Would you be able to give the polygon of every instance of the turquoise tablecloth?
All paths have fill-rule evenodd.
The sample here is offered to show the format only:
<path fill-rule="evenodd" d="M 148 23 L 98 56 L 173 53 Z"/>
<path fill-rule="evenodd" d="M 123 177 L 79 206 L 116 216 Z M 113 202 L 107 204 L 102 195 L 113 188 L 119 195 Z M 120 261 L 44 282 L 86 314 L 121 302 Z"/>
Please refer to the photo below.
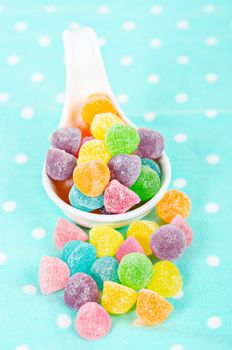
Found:
<path fill-rule="evenodd" d="M 232 348 L 231 331 L 232 320 L 231 299 L 231 223 L 231 205 L 232 185 L 231 181 L 232 115 L 231 91 L 232 87 L 232 4 L 230 0 L 212 0 L 211 4 L 205 0 L 185 1 L 181 0 L 139 1 L 112 0 L 100 1 L 55 1 L 51 4 L 41 1 L 0 0 L 0 122 L 1 138 L 0 157 L 1 191 L 0 256 L 0 350 L 126 349 L 189 350 L 228 350 Z M 137 125 L 151 127 L 161 131 L 166 139 L 166 148 L 172 162 L 173 172 L 172 187 L 182 188 L 192 199 L 193 209 L 189 221 L 194 230 L 194 239 L 191 247 L 178 262 L 184 280 L 183 295 L 178 299 L 171 299 L 176 310 L 165 323 L 159 327 L 139 328 L 132 325 L 135 316 L 134 312 L 120 317 L 114 317 L 112 331 L 107 337 L 97 342 L 90 343 L 80 339 L 74 329 L 75 312 L 65 306 L 62 299 L 62 292 L 45 297 L 39 291 L 37 273 L 41 255 L 58 255 L 52 241 L 53 231 L 58 217 L 62 214 L 47 197 L 41 185 L 41 169 L 50 133 L 56 128 L 61 114 L 64 88 L 65 68 L 63 60 L 62 31 L 67 28 L 75 28 L 79 26 L 93 26 L 99 36 L 105 61 L 113 88 L 124 109 Z"/>

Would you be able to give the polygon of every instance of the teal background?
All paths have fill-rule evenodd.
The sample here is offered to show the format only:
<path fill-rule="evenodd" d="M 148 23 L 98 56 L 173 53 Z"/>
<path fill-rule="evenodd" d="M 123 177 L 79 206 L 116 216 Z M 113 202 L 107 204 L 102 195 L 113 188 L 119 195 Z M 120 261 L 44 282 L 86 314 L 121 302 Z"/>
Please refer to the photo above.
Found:
<path fill-rule="evenodd" d="M 228 0 L 214 0 L 210 3 L 205 0 L 185 1 L 181 0 L 139 1 L 120 0 L 90 1 L 54 1 L 52 5 L 44 1 L 34 1 L 0 0 L 0 177 L 0 350 L 126 349 L 191 350 L 228 350 L 232 348 L 231 274 L 232 270 L 231 258 L 232 244 L 230 227 L 232 190 L 231 172 L 232 126 L 232 68 L 232 2 Z M 65 86 L 65 69 L 61 31 L 75 25 L 94 27 L 103 45 L 102 51 L 113 89 L 128 116 L 139 126 L 147 126 L 161 131 L 165 135 L 167 152 L 171 159 L 173 171 L 172 187 L 182 188 L 191 198 L 193 207 L 189 221 L 194 231 L 193 244 L 177 262 L 184 280 L 183 294 L 181 298 L 170 300 L 176 309 L 165 323 L 157 327 L 142 328 L 133 326 L 134 312 L 118 317 L 113 317 L 113 329 L 107 337 L 97 342 L 87 342 L 79 338 L 74 328 L 75 311 L 68 309 L 63 303 L 62 292 L 42 297 L 38 285 L 38 265 L 42 255 L 58 255 L 58 251 L 53 247 L 52 235 L 57 219 L 62 214 L 47 197 L 41 185 L 41 172 L 44 156 L 49 144 L 48 137 L 57 126 L 62 109 L 63 94 Z M 64 313 L 71 318 L 71 325 L 63 328 L 58 327 L 57 318 Z M 132 20 L 131 31 L 124 30 L 127 22 Z M 34 73 L 39 73 L 40 82 L 33 82 Z M 119 63 L 125 55 L 129 65 Z M 104 15 L 99 13 L 101 5 L 106 6 Z M 49 37 L 44 39 L 46 46 L 41 46 L 41 36 Z M 180 20 L 185 28 L 180 30 L 177 24 Z M 154 220 L 154 211 L 149 217 Z"/>

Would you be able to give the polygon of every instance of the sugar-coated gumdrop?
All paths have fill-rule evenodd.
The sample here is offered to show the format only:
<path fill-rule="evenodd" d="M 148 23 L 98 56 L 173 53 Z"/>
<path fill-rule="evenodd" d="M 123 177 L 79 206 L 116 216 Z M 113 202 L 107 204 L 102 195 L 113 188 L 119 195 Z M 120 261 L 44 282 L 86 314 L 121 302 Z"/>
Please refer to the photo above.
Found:
<path fill-rule="evenodd" d="M 153 273 L 152 278 L 150 282 L 147 287 L 149 289 L 153 291 L 166 298 L 172 297 L 178 294 L 180 291 L 182 287 L 183 283 L 180 273 L 178 269 L 172 262 L 168 261 L 161 261 L 156 263 L 155 263 L 153 267 Z"/>
<path fill-rule="evenodd" d="M 63 248 L 65 244 L 73 240 L 77 240 L 86 241 L 88 240 L 88 235 L 80 228 L 76 225 L 68 221 L 63 218 L 59 218 L 57 222 L 56 227 L 54 233 L 54 242 L 55 246 L 59 249 Z"/>
<path fill-rule="evenodd" d="M 127 237 L 129 237 L 133 236 L 139 243 L 143 249 L 146 255 L 148 255 L 152 254 L 152 251 L 150 247 L 150 243 L 151 237 L 155 230 L 157 230 L 159 227 L 155 222 L 146 220 L 142 220 L 140 221 L 136 221 L 131 224 L 128 229 L 127 233 Z"/>
<path fill-rule="evenodd" d="M 92 266 L 96 259 L 96 250 L 94 246 L 86 242 L 75 240 L 77 241 L 71 241 L 66 244 L 65 245 L 61 253 L 61 259 L 67 263 L 69 267 L 70 271 L 71 276 L 72 275 L 78 272 L 81 272 L 89 274 Z"/>
<path fill-rule="evenodd" d="M 39 280 L 41 292 L 44 294 L 49 294 L 55 292 L 64 288 L 68 281 L 69 280 L 70 272 L 67 264 L 61 260 L 57 258 L 48 256 L 44 256 L 41 260 L 39 270 Z"/>
<path fill-rule="evenodd" d="M 121 184 L 116 180 L 112 180 L 109 185 L 106 189 L 104 195 L 104 205 L 106 210 L 112 213 L 118 214 L 120 213 L 124 213 L 135 205 L 139 203 L 140 199 L 138 195 L 125 186 Z"/>
<path fill-rule="evenodd" d="M 91 136 L 84 136 L 86 137 L 82 138 L 81 142 L 80 147 L 85 144 L 85 143 L 93 140 L 94 138 Z"/>
<path fill-rule="evenodd" d="M 146 158 L 155 159 L 159 158 L 161 156 L 164 149 L 164 141 L 163 137 L 159 132 L 146 128 L 139 128 L 138 131 L 140 139 L 140 142 L 138 147 L 135 153 L 136 154 L 142 158 Z"/>
<path fill-rule="evenodd" d="M 69 199 L 69 193 L 73 184 L 73 179 L 71 178 L 66 179 L 68 180 L 60 181 L 53 181 L 53 183 L 54 189 L 56 193 L 60 198 L 61 199 L 68 204 L 70 204 Z"/>
<path fill-rule="evenodd" d="M 104 142 L 107 130 L 113 125 L 117 123 L 123 123 L 122 119 L 120 118 L 116 115 L 112 113 L 102 113 L 95 115 L 90 127 L 92 135 L 93 135 L 95 139 L 103 140 Z"/>
<path fill-rule="evenodd" d="M 104 143 L 102 140 L 92 140 L 85 143 L 81 146 L 78 157 L 77 162 L 78 164 L 94 160 L 98 160 L 103 162 L 103 163 L 107 164 L 111 157 L 108 152 Z"/>
<path fill-rule="evenodd" d="M 95 197 L 90 197 L 85 195 L 81 192 L 78 189 L 74 184 L 69 194 L 69 200 L 71 205 L 76 208 L 81 210 L 88 211 L 92 211 L 96 209 L 98 209 L 102 207 L 104 203 L 104 196 L 102 195 Z"/>
<path fill-rule="evenodd" d="M 178 227 L 184 232 L 186 240 L 186 247 L 189 247 L 192 241 L 192 230 L 190 226 L 188 224 L 185 219 L 183 219 L 181 215 L 176 215 L 172 220 L 170 223 L 171 224 Z"/>
<path fill-rule="evenodd" d="M 118 113 L 116 109 L 113 105 L 109 97 L 103 94 L 96 94 L 90 95 L 82 109 L 81 114 L 81 115 L 83 119 L 87 124 L 91 124 L 95 116 L 96 115 L 100 113 L 107 113 L 109 112 L 117 115 Z"/>
<path fill-rule="evenodd" d="M 130 155 L 120 154 L 111 159 L 108 164 L 110 171 L 111 176 L 111 180 L 115 179 L 125 186 L 128 187 L 132 186 L 137 179 L 138 179 L 141 169 L 141 160 L 138 156 L 134 155 Z"/>
<path fill-rule="evenodd" d="M 150 281 L 152 276 L 153 268 L 152 264 L 149 258 L 147 258 L 144 254 L 138 253 L 130 253 L 132 254 L 125 255 L 120 262 L 118 272 L 119 278 L 122 284 L 134 289 L 137 290 L 145 288 Z"/>
<path fill-rule="evenodd" d="M 64 300 L 67 305 L 77 310 L 79 310 L 80 307 L 88 302 L 98 302 L 99 300 L 100 295 L 96 284 L 92 277 L 84 273 L 77 273 L 71 277 L 65 287 L 64 294 Z"/>
<path fill-rule="evenodd" d="M 123 243 L 124 239 L 121 233 L 114 229 L 108 226 L 101 225 L 93 227 L 89 232 L 90 243 L 94 246 L 95 246 L 97 253 L 97 257 L 109 256 L 113 256 L 116 254 L 118 247 Z"/>
<path fill-rule="evenodd" d="M 71 154 L 76 155 L 78 150 L 80 146 L 81 138 L 81 133 L 80 129 L 76 128 L 71 128 L 65 127 L 57 130 L 52 134 L 51 139 L 51 144 L 53 148 L 57 148 L 58 149 L 63 150 Z"/>
<path fill-rule="evenodd" d="M 108 167 L 101 161 L 96 160 L 77 165 L 73 173 L 73 177 L 74 183 L 79 190 L 80 191 L 87 196 L 96 197 L 102 194 L 109 182 L 110 178 L 110 172 Z"/>
<path fill-rule="evenodd" d="M 91 271 L 91 275 L 94 279 L 100 291 L 101 290 L 103 289 L 103 285 L 105 281 L 111 281 L 119 283 L 118 272 L 118 265 L 119 267 L 118 261 L 114 258 L 110 256 L 106 256 L 96 260 L 92 266 Z"/>
<path fill-rule="evenodd" d="M 158 174 L 159 177 L 161 177 L 161 171 L 159 166 L 158 163 L 151 159 L 147 158 L 142 158 L 141 161 L 142 165 L 147 166 L 148 166 L 154 171 Z"/>
<path fill-rule="evenodd" d="M 65 180 L 69 178 L 71 176 L 76 165 L 76 158 L 72 155 L 62 150 L 56 149 L 49 149 L 47 153 L 46 162 L 46 172 L 49 177 L 54 180 Z"/>
<path fill-rule="evenodd" d="M 139 293 L 136 308 L 136 312 L 137 316 L 146 324 L 149 325 L 156 325 L 162 323 L 168 316 L 173 310 L 173 306 L 170 303 L 157 293 L 147 289 L 142 289 Z"/>
<path fill-rule="evenodd" d="M 129 125 L 118 124 L 114 124 L 107 131 L 105 140 L 107 148 L 110 154 L 113 156 L 120 154 L 132 154 L 136 149 L 139 144 L 140 140 L 139 135 L 136 129 L 133 127 Z"/>
<path fill-rule="evenodd" d="M 89 302 L 80 307 L 75 322 L 75 326 L 79 336 L 87 340 L 96 340 L 106 336 L 109 332 L 112 326 L 112 322 L 111 318 L 102 306 L 94 302 Z"/>
<path fill-rule="evenodd" d="M 158 216 L 163 220 L 168 223 L 170 223 L 173 218 L 177 215 L 181 215 L 184 219 L 188 217 L 190 213 L 191 207 L 191 205 L 189 197 L 184 193 L 178 190 L 170 190 L 168 191 L 167 191 L 163 198 L 159 201 L 156 207 L 156 211 Z"/>
<path fill-rule="evenodd" d="M 145 254 L 144 250 L 143 249 L 136 239 L 132 236 L 131 236 L 125 240 L 118 249 L 116 255 L 117 260 L 120 262 L 125 255 L 136 252 L 138 253 Z"/>
<path fill-rule="evenodd" d="M 138 294 L 135 290 L 132 289 L 122 285 L 110 281 L 106 281 L 104 284 L 103 292 L 102 297 L 102 305 L 109 313 L 114 314 L 123 314 L 128 312 L 133 306 L 136 302 Z"/>
<path fill-rule="evenodd" d="M 160 179 L 157 173 L 147 166 L 143 166 L 142 165 L 140 174 L 138 178 L 134 184 L 130 187 L 132 191 L 134 191 L 140 198 L 143 201 L 147 200 L 151 198 L 159 191 L 160 187 Z"/>
<path fill-rule="evenodd" d="M 185 234 L 180 228 L 173 225 L 168 224 L 160 227 L 154 233 L 151 238 L 151 248 L 154 255 L 158 258 L 162 260 L 174 260 L 180 257 L 184 251 L 186 243 Z"/>

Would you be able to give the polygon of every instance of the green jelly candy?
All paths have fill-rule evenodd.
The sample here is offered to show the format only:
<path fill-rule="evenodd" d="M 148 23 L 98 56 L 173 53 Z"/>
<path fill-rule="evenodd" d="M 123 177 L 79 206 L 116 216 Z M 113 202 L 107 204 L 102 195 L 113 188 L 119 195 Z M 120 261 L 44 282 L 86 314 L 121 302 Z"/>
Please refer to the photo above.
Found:
<path fill-rule="evenodd" d="M 140 198 L 143 201 L 147 200 L 153 197 L 159 190 L 161 185 L 159 175 L 148 166 L 143 166 L 142 165 L 140 174 L 138 178 L 134 184 L 129 188 L 136 193 Z"/>
<path fill-rule="evenodd" d="M 114 282 L 119 283 L 118 272 L 118 268 L 119 264 L 117 260 L 114 258 L 110 256 L 106 256 L 96 260 L 94 264 L 92 265 L 91 272 L 90 274 L 97 284 L 98 288 L 102 291 L 103 289 L 103 285 L 105 281 L 110 281 Z"/>
<path fill-rule="evenodd" d="M 119 265 L 118 274 L 120 280 L 122 284 L 133 289 L 138 290 L 145 288 L 151 280 L 153 272 L 153 266 L 149 258 L 143 254 L 139 253 L 130 253 L 132 254 L 125 255 L 122 259 Z"/>
<path fill-rule="evenodd" d="M 133 127 L 129 125 L 117 124 L 115 124 L 109 128 L 106 135 L 105 141 L 108 152 L 113 156 L 115 156 L 119 154 L 132 154 L 137 148 L 140 142 L 140 138 L 138 133 L 136 129 Z"/>

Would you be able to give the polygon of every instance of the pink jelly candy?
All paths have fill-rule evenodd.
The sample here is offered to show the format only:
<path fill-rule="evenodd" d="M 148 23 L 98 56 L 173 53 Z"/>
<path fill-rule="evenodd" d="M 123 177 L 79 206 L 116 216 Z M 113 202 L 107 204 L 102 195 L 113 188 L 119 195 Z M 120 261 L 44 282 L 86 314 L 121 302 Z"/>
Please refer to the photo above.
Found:
<path fill-rule="evenodd" d="M 79 335 L 83 338 L 87 340 L 96 340 L 106 336 L 109 332 L 112 326 L 112 321 L 109 315 L 102 306 L 94 302 L 88 302 L 81 307 L 78 312 L 75 322 L 75 326 Z"/>
<path fill-rule="evenodd" d="M 178 227 L 184 232 L 186 240 L 186 247 L 189 247 L 192 241 L 192 231 L 191 227 L 190 227 L 185 219 L 183 219 L 181 215 L 176 215 L 172 220 L 170 223 L 171 224 Z"/>
<path fill-rule="evenodd" d="M 46 164 L 46 172 L 49 177 L 54 180 L 65 180 L 71 177 L 71 176 L 76 165 L 76 158 L 72 155 L 68 153 L 63 150 L 55 149 L 49 149 L 47 153 Z"/>
<path fill-rule="evenodd" d="M 140 201 L 140 197 L 128 188 L 123 185 L 116 180 L 112 180 L 107 188 L 106 188 L 104 196 L 104 206 L 107 211 L 115 214 L 118 213 L 124 213 L 135 205 L 139 203 Z"/>
<path fill-rule="evenodd" d="M 77 226 L 70 222 L 62 218 L 59 218 L 57 222 L 57 223 L 54 234 L 54 243 L 57 248 L 61 250 L 64 246 L 64 245 L 70 241 L 75 240 L 87 241 L 88 239 L 88 235 L 81 229 Z"/>
<path fill-rule="evenodd" d="M 143 249 L 138 242 L 134 237 L 131 236 L 125 240 L 118 249 L 116 253 L 116 259 L 120 262 L 125 255 L 136 252 L 143 254 L 145 254 L 144 250 Z"/>
<path fill-rule="evenodd" d="M 48 256 L 43 256 L 45 257 L 42 257 L 39 269 L 39 280 L 41 292 L 44 294 L 49 294 L 55 292 L 64 288 L 69 280 L 70 272 L 67 264 L 61 260 L 57 258 Z"/>

